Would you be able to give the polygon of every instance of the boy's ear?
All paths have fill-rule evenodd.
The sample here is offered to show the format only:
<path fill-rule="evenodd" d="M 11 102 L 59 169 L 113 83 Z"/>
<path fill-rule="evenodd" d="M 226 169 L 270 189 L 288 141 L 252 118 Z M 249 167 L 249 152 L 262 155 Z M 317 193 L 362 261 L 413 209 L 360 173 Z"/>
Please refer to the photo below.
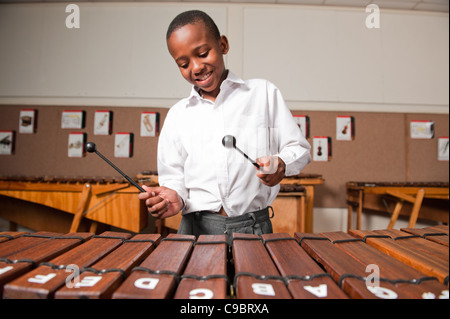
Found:
<path fill-rule="evenodd" d="M 221 50 L 221 53 L 225 55 L 226 54 L 228 53 L 229 49 L 229 44 L 228 40 L 226 36 L 222 35 L 219 41 Z"/>

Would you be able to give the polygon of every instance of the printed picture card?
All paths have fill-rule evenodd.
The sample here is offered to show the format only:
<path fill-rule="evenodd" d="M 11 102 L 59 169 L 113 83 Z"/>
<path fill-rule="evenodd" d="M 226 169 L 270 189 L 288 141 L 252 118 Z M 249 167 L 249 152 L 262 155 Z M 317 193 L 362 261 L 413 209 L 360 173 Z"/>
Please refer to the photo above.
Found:
<path fill-rule="evenodd" d="M 79 129 L 84 128 L 84 117 L 85 119 L 84 113 L 86 112 L 79 110 L 68 110 L 62 112 L 61 127 L 64 129 Z"/>
<path fill-rule="evenodd" d="M 19 124 L 19 133 L 30 134 L 31 134 L 35 133 L 36 123 L 36 110 L 32 109 L 23 109 L 20 111 Z"/>
<path fill-rule="evenodd" d="M 151 137 L 156 136 L 156 135 L 159 131 L 159 113 L 157 112 L 143 112 L 142 111 L 141 116 L 140 137 Z"/>
<path fill-rule="evenodd" d="M 12 155 L 14 150 L 14 131 L 8 130 L 2 130 L 4 131 L 0 131 L 0 155 Z"/>
<path fill-rule="evenodd" d="M 94 135 L 107 135 L 111 134 L 112 122 L 112 113 L 113 112 L 109 111 L 100 110 L 95 112 L 94 119 Z"/>
<path fill-rule="evenodd" d="M 114 156 L 117 157 L 124 158 L 128 158 L 132 156 L 132 140 L 133 138 L 132 133 L 126 132 L 120 132 L 115 134 L 114 152 Z"/>
<path fill-rule="evenodd" d="M 83 157 L 85 153 L 86 134 L 81 132 L 71 132 L 73 133 L 69 133 L 68 142 L 68 157 Z"/>
<path fill-rule="evenodd" d="M 439 137 L 438 140 L 438 160 L 441 161 L 449 161 L 449 137 L 447 136 L 445 137 Z"/>
<path fill-rule="evenodd" d="M 336 140 L 345 141 L 350 141 L 354 139 L 355 133 L 355 125 L 354 118 L 351 116 L 337 116 L 336 121 Z"/>
<path fill-rule="evenodd" d="M 323 136 L 315 136 L 313 139 L 313 160 L 316 161 L 325 162 L 330 160 L 332 155 L 331 150 L 331 137 Z"/>
<path fill-rule="evenodd" d="M 432 121 L 414 120 L 410 122 L 410 135 L 412 139 L 432 139 L 434 136 L 434 122 Z"/>
<path fill-rule="evenodd" d="M 294 119 L 300 129 L 302 133 L 305 138 L 309 138 L 310 136 L 310 123 L 309 116 L 303 115 L 293 115 Z"/>

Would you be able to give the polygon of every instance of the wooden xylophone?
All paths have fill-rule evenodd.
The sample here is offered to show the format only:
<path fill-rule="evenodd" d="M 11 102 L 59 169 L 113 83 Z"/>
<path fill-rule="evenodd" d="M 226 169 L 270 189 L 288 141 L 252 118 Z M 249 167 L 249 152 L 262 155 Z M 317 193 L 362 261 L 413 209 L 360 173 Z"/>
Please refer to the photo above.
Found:
<path fill-rule="evenodd" d="M 438 222 L 448 224 L 449 220 L 449 207 L 448 203 L 449 197 L 449 182 L 361 182 L 351 181 L 346 183 L 347 195 L 347 206 L 348 210 L 347 229 L 352 229 L 352 214 L 354 209 L 356 209 L 356 229 L 361 229 L 362 214 L 363 210 L 367 212 L 375 211 L 388 213 L 392 216 L 387 229 L 395 228 L 394 227 L 399 215 L 404 215 L 409 216 L 408 228 L 414 228 L 416 222 L 419 217 L 419 211 L 421 218 Z"/>
<path fill-rule="evenodd" d="M 69 298 L 160 299 L 164 298 L 187 299 L 213 298 L 226 299 L 258 299 L 273 298 L 277 299 L 326 298 L 340 299 L 355 298 L 407 298 L 448 298 L 449 249 L 448 226 L 435 226 L 419 229 L 335 232 L 317 234 L 305 233 L 296 233 L 291 237 L 284 233 L 265 234 L 260 237 L 252 234 L 234 234 L 230 245 L 224 235 L 203 235 L 196 240 L 195 236 L 171 234 L 164 238 L 157 234 L 135 234 L 116 232 L 105 232 L 99 235 L 78 232 L 65 234 L 46 232 L 25 233 L 17 232 L 0 232 L 0 291 L 4 299 L 41 298 Z"/>
<path fill-rule="evenodd" d="M 96 224 L 97 222 L 117 227 L 133 232 L 140 232 L 147 224 L 147 213 L 142 207 L 141 203 L 137 197 L 139 191 L 122 178 L 72 177 L 26 177 L 22 176 L 10 177 L 0 177 L 0 204 L 7 208 L 0 212 L 1 217 L 31 229 L 46 230 L 51 230 L 56 232 L 77 231 L 81 220 L 85 218 Z"/>

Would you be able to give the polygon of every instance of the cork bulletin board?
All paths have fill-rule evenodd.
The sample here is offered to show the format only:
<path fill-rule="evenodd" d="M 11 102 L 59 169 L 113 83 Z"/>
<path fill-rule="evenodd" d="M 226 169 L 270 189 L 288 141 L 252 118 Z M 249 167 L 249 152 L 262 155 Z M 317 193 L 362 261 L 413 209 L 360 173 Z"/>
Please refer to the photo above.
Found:
<path fill-rule="evenodd" d="M 156 156 L 158 136 L 140 136 L 140 120 L 143 112 L 157 112 L 159 116 L 159 128 L 163 125 L 168 109 L 164 108 L 143 107 L 29 106 L 0 106 L 0 131 L 14 131 L 14 149 L 12 155 L 0 155 L 0 176 L 19 176 L 36 177 L 50 176 L 65 177 L 119 177 L 121 176 L 95 154 L 86 153 L 83 157 L 68 157 L 68 141 L 70 133 L 84 133 L 87 141 L 95 142 L 99 151 L 131 177 L 142 171 L 157 171 Z M 323 162 L 312 161 L 302 173 L 321 174 L 325 180 L 324 184 L 316 187 L 315 207 L 346 207 L 345 182 L 350 181 L 392 182 L 397 181 L 438 181 L 449 182 L 449 163 L 438 159 L 438 136 L 449 136 L 449 114 L 422 114 L 351 112 L 293 111 L 293 115 L 308 115 L 310 122 L 310 134 L 308 140 L 312 146 L 314 136 L 327 136 L 331 138 L 332 153 L 330 160 Z M 119 158 L 114 156 L 115 134 L 119 132 L 132 133 L 133 148 L 130 158 Z M 425 120 L 434 122 L 434 137 L 430 139 L 410 139 L 410 121 Z M 336 140 L 336 120 L 337 116 L 352 116 L 355 123 L 353 140 L 346 141 Z M 94 135 L 94 121 L 95 113 L 100 110 L 110 110 L 112 117 L 110 135 Z M 82 128 L 67 129 L 61 127 L 61 118 L 63 110 L 82 110 L 84 114 L 84 123 Z M 24 109 L 36 109 L 35 128 L 34 133 L 19 133 L 20 112 Z"/>
<path fill-rule="evenodd" d="M 0 157 L 0 176 L 18 175 L 36 177 L 48 176 L 69 177 L 122 177 L 118 173 L 95 154 L 87 153 L 82 158 L 68 157 L 68 144 L 69 134 L 79 132 L 85 133 L 87 141 L 91 141 L 96 143 L 98 151 L 109 159 L 128 175 L 132 177 L 139 172 L 146 170 L 156 171 L 156 155 L 158 135 L 141 137 L 140 128 L 141 114 L 148 111 L 159 112 L 161 124 L 169 110 L 165 108 L 146 108 L 110 107 L 70 107 L 46 106 L 26 107 L 28 109 L 37 109 L 37 122 L 34 134 L 19 134 L 18 131 L 20 110 L 24 107 L 14 106 L 0 106 L 0 130 L 15 130 L 15 147 L 13 155 Z M 128 133 L 133 134 L 133 144 L 131 158 L 119 158 L 114 156 L 115 133 Z M 107 135 L 94 135 L 94 121 L 95 113 L 100 110 L 111 110 L 112 119 L 111 134 Z M 63 110 L 83 110 L 85 118 L 84 128 L 61 128 L 61 118 Z"/>
<path fill-rule="evenodd" d="M 346 195 L 345 182 L 350 181 L 389 182 L 429 182 L 436 181 L 449 182 L 449 161 L 438 161 L 438 136 L 449 136 L 449 114 L 422 114 L 347 112 L 297 112 L 293 114 L 307 114 L 310 118 L 310 144 L 313 136 L 328 136 L 332 138 L 332 158 L 326 162 L 311 162 L 304 171 L 305 172 L 321 174 L 325 180 L 324 184 L 316 187 L 317 195 L 315 202 L 315 207 L 346 207 Z M 355 120 L 355 138 L 350 141 L 336 141 L 336 116 L 353 116 Z M 411 120 L 429 120 L 434 122 L 435 133 L 433 139 L 410 139 L 410 124 Z"/>

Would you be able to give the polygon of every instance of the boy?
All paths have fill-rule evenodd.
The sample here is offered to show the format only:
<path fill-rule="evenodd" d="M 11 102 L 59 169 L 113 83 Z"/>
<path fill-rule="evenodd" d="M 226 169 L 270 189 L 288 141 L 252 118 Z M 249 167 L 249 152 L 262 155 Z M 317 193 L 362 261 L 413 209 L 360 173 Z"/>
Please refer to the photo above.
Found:
<path fill-rule="evenodd" d="M 168 29 L 166 38 L 169 52 L 177 64 L 182 75 L 193 87 L 189 97 L 181 100 L 169 110 L 160 135 L 158 147 L 158 170 L 160 187 L 144 187 L 147 192 L 138 196 L 146 205 L 150 214 L 157 218 L 166 218 L 183 211 L 178 233 L 195 235 L 208 234 L 227 234 L 230 240 L 232 232 L 261 234 L 272 232 L 268 208 L 277 195 L 280 181 L 286 176 L 298 174 L 311 160 L 310 146 L 301 133 L 277 88 L 266 80 L 243 81 L 225 68 L 223 56 L 229 49 L 228 39 L 220 34 L 213 20 L 203 12 L 195 10 L 182 13 L 173 20 Z M 226 134 L 236 137 L 236 146 L 251 158 L 255 158 L 262 169 L 258 170 L 235 149 L 223 147 L 222 139 Z"/>

